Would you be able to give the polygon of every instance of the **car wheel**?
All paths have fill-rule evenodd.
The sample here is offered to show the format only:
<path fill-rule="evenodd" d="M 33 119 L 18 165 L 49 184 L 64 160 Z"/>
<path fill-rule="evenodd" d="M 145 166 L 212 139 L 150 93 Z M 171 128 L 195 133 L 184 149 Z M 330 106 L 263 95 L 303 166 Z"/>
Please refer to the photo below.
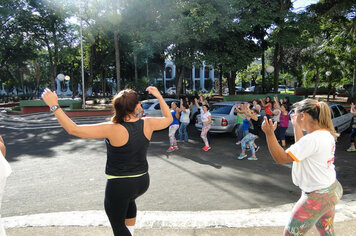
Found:
<path fill-rule="evenodd" d="M 236 138 L 238 134 L 238 129 L 237 124 L 233 129 L 231 133 L 234 138 Z"/>
<path fill-rule="evenodd" d="M 190 122 L 190 124 L 195 124 L 196 122 L 196 118 L 199 113 L 198 112 L 194 113 L 191 117 Z"/>

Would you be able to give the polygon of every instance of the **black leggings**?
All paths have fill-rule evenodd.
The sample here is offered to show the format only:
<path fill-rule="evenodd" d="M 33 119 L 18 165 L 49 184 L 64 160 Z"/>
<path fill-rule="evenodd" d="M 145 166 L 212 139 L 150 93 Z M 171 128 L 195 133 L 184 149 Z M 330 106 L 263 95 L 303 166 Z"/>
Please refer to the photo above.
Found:
<path fill-rule="evenodd" d="M 131 235 L 125 224 L 125 219 L 135 218 L 136 216 L 137 210 L 135 202 L 135 199 L 146 192 L 149 186 L 149 173 L 139 177 L 108 179 L 106 187 L 104 204 L 106 213 L 108 217 L 113 230 L 115 236 L 131 236 Z"/>

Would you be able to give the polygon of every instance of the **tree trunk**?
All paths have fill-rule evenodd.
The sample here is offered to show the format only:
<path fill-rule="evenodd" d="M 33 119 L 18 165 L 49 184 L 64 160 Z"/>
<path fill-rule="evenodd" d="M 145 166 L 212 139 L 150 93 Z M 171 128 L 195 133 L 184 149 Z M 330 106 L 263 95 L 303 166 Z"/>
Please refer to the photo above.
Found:
<path fill-rule="evenodd" d="M 319 74 L 319 67 L 317 64 L 316 71 L 316 77 L 315 86 L 313 94 L 313 99 L 315 99 L 318 87 L 320 75 Z"/>
<path fill-rule="evenodd" d="M 114 34 L 115 53 L 116 70 L 117 84 L 117 92 L 119 92 L 121 87 L 120 84 L 121 80 L 120 73 L 121 68 L 120 67 L 120 59 L 119 42 L 119 36 L 117 31 L 115 31 Z"/>
<path fill-rule="evenodd" d="M 96 37 L 94 42 L 90 47 L 90 51 L 89 68 L 89 77 L 87 83 L 87 85 L 85 89 L 85 93 L 87 92 L 94 79 L 95 75 L 95 71 L 94 69 L 96 54 L 96 49 L 98 37 Z"/>
<path fill-rule="evenodd" d="M 177 98 L 179 98 L 181 94 L 182 87 L 183 81 L 185 74 L 185 67 L 183 66 L 181 66 L 179 70 L 180 71 L 177 84 L 176 90 L 176 94 Z"/>
<path fill-rule="evenodd" d="M 274 66 L 274 93 L 276 94 L 278 93 L 279 77 L 279 72 L 281 63 L 282 53 L 282 48 L 279 43 L 276 43 L 275 48 L 273 60 Z"/>
<path fill-rule="evenodd" d="M 35 71 L 36 85 L 35 93 L 33 94 L 37 94 L 38 97 L 40 94 L 39 90 L 40 78 L 41 74 L 40 67 L 37 61 L 35 61 L 37 60 L 33 61 L 33 63 L 35 67 Z"/>
<path fill-rule="evenodd" d="M 261 50 L 263 50 L 262 53 L 262 68 L 261 72 L 262 76 L 262 93 L 265 93 L 265 85 L 266 87 L 265 80 L 265 60 L 264 49 Z"/>
<path fill-rule="evenodd" d="M 137 63 L 137 55 L 138 54 L 134 53 L 134 76 L 135 86 L 138 86 L 138 78 Z"/>
<path fill-rule="evenodd" d="M 235 85 L 236 71 L 230 71 L 228 74 L 228 83 L 229 91 L 229 95 L 235 95 Z"/>
<path fill-rule="evenodd" d="M 354 63 L 353 78 L 353 86 L 351 94 L 352 99 L 351 100 L 355 105 L 356 101 L 356 59 L 355 57 Z"/>
<path fill-rule="evenodd" d="M 54 68 L 53 55 L 52 51 L 49 45 L 49 42 L 46 42 L 47 46 L 48 53 L 49 55 L 50 67 L 50 75 L 51 87 L 53 91 L 56 90 L 55 80 L 56 76 L 56 72 L 55 71 L 56 69 Z"/>
<path fill-rule="evenodd" d="M 147 82 L 149 82 L 149 69 L 148 58 L 146 61 L 146 72 Z"/>
<path fill-rule="evenodd" d="M 219 79 L 219 87 L 220 87 L 219 91 L 219 95 L 222 96 L 223 90 L 223 86 L 222 81 L 223 73 L 222 68 L 223 70 L 222 64 L 220 64 L 220 68 Z"/>

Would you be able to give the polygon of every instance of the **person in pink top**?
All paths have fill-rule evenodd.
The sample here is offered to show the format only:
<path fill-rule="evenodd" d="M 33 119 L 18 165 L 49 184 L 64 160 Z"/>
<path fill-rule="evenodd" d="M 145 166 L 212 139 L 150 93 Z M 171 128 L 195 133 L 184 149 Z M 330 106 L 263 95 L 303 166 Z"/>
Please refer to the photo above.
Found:
<path fill-rule="evenodd" d="M 286 148 L 286 142 L 285 135 L 289 125 L 289 116 L 288 105 L 284 103 L 282 104 L 279 103 L 277 97 L 275 97 L 275 105 L 281 112 L 279 118 L 279 124 L 277 128 L 277 139 L 280 140 L 283 148 Z"/>

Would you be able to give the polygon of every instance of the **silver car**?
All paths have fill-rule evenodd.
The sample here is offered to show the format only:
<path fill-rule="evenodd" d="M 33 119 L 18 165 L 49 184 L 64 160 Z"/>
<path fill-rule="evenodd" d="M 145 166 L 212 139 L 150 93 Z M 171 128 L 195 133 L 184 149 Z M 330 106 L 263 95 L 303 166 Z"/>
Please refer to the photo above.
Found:
<path fill-rule="evenodd" d="M 238 104 L 243 103 L 241 102 L 235 101 L 231 101 L 229 102 L 219 102 L 212 105 L 211 104 L 210 110 L 212 122 L 210 131 L 208 132 L 215 133 L 230 133 L 234 136 L 238 135 L 237 134 L 237 128 L 236 119 L 237 115 L 235 112 L 235 108 L 236 108 Z M 200 114 L 198 114 L 195 126 L 200 132 L 202 129 L 202 124 L 197 122 L 201 122 L 201 119 Z"/>
<path fill-rule="evenodd" d="M 337 133 L 341 133 L 345 131 L 350 127 L 350 123 L 353 116 L 352 114 L 347 111 L 346 110 L 343 106 L 339 104 L 329 103 L 329 108 L 330 106 L 332 120 L 335 130 Z M 294 136 L 294 132 L 292 123 L 289 120 L 289 125 L 287 130 L 286 132 L 286 136 Z M 290 113 L 290 114 L 294 112 L 294 110 L 293 109 Z"/>
<path fill-rule="evenodd" d="M 157 100 L 159 99 L 147 99 L 149 100 L 145 100 L 141 101 L 142 106 L 144 110 L 143 117 L 160 117 L 163 115 L 162 114 L 159 101 Z M 176 99 L 168 98 L 164 98 L 165 101 L 170 108 L 172 102 L 175 102 L 179 108 L 180 104 L 180 100 Z M 197 114 L 197 107 L 194 105 L 190 114 L 190 118 L 192 119 L 195 117 L 193 116 Z"/>

